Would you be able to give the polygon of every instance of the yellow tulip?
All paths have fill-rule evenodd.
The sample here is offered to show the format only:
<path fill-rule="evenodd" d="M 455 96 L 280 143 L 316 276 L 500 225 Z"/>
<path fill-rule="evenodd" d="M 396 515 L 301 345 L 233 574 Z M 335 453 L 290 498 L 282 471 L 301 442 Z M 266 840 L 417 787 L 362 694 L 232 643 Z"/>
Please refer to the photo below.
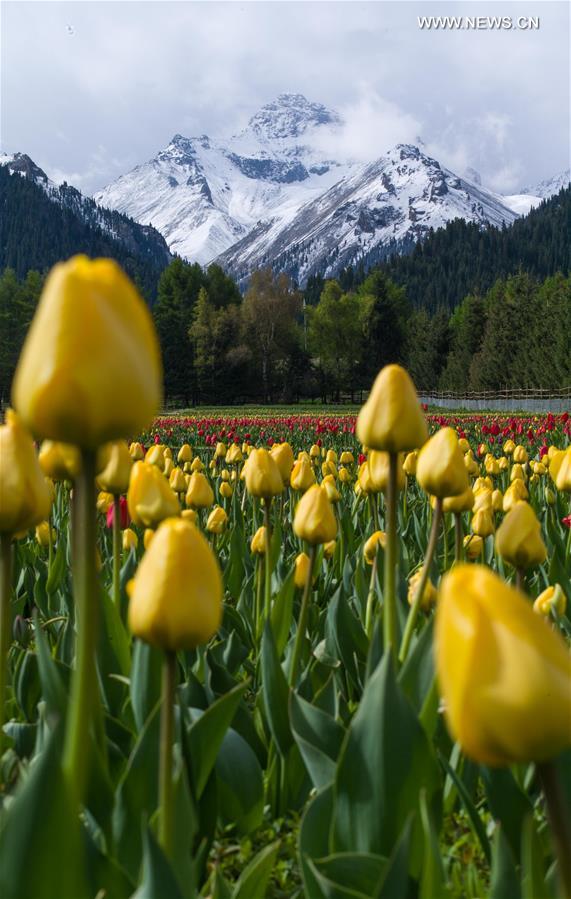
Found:
<path fill-rule="evenodd" d="M 127 497 L 128 510 L 131 518 L 136 525 L 147 527 L 155 527 L 164 519 L 179 514 L 180 508 L 178 498 L 172 490 L 165 477 L 157 467 L 145 462 L 136 462 L 132 468 Z"/>
<path fill-rule="evenodd" d="M 492 508 L 494 512 L 499 512 L 503 510 L 503 500 L 504 498 L 502 493 L 499 489 L 495 489 L 492 493 Z"/>
<path fill-rule="evenodd" d="M 377 530 L 368 538 L 364 545 L 363 550 L 364 556 L 366 563 L 372 565 L 376 555 L 379 546 L 383 549 L 385 549 L 386 543 L 386 533 L 380 530 Z"/>
<path fill-rule="evenodd" d="M 386 491 L 389 479 L 389 453 L 380 451 L 371 450 L 369 454 L 367 462 L 369 473 L 369 481 L 373 488 L 374 492 Z M 403 455 L 399 453 L 397 463 L 397 489 L 402 490 L 406 484 L 406 475 L 403 466 Z"/>
<path fill-rule="evenodd" d="M 493 534 L 495 529 L 492 510 L 490 505 L 490 508 L 481 508 L 474 513 L 471 524 L 471 528 L 474 534 L 479 536 L 485 538 Z"/>
<path fill-rule="evenodd" d="M 166 459 L 165 458 L 165 447 L 159 444 L 153 444 L 147 451 L 144 461 L 155 466 L 164 472 Z"/>
<path fill-rule="evenodd" d="M 199 457 L 195 457 L 190 465 L 190 469 L 191 473 L 198 472 L 202 472 L 205 466 L 202 462 Z"/>
<path fill-rule="evenodd" d="M 214 493 L 205 475 L 195 470 L 191 476 L 186 495 L 186 505 L 196 509 L 201 508 L 209 508 L 214 503 Z"/>
<path fill-rule="evenodd" d="M 565 450 L 556 450 L 550 458 L 549 469 L 549 474 L 554 484 L 556 484 L 558 474 L 561 466 L 565 457 Z"/>
<path fill-rule="evenodd" d="M 290 479 L 291 487 L 298 492 L 304 492 L 310 487 L 315 484 L 315 475 L 311 463 L 305 459 L 301 459 L 295 463 L 292 470 Z"/>
<path fill-rule="evenodd" d="M 294 582 L 295 586 L 299 589 L 304 589 L 309 574 L 310 560 L 308 556 L 304 551 L 297 556 L 295 561 Z"/>
<path fill-rule="evenodd" d="M 522 465 L 516 463 L 512 467 L 510 474 L 510 483 L 517 479 L 519 479 L 525 482 L 526 478 Z"/>
<path fill-rule="evenodd" d="M 548 553 L 541 537 L 541 526 L 532 508 L 528 503 L 521 501 L 513 506 L 505 517 L 496 534 L 496 550 L 503 560 L 517 568 L 524 569 L 543 563 Z"/>
<path fill-rule="evenodd" d="M 319 485 L 313 485 L 304 494 L 297 506 L 294 519 L 294 531 L 299 538 L 305 540 L 312 545 L 327 543 L 335 539 L 337 532 L 337 524 L 333 508 L 328 498 L 326 490 Z"/>
<path fill-rule="evenodd" d="M 399 366 L 393 364 L 384 367 L 377 376 L 367 400 L 358 415 L 356 432 L 358 439 L 372 449 L 394 452 L 409 451 L 419 448 L 426 442 L 428 435 L 426 423 L 413 382 L 407 372 Z"/>
<path fill-rule="evenodd" d="M 227 514 L 223 508 L 219 506 L 215 506 L 210 513 L 206 525 L 206 530 L 216 535 L 221 534 L 225 528 L 228 520 Z"/>
<path fill-rule="evenodd" d="M 230 498 L 233 494 L 233 487 L 228 482 L 223 482 L 220 486 L 219 491 L 220 495 L 224 498 Z"/>
<path fill-rule="evenodd" d="M 559 616 L 564 615 L 566 610 L 567 600 L 566 596 L 559 584 L 552 586 L 548 586 L 535 600 L 533 606 L 533 610 L 537 613 L 545 616 L 549 616 L 552 609 L 556 611 Z"/>
<path fill-rule="evenodd" d="M 227 452 L 227 448 L 226 444 L 222 442 L 217 442 L 215 449 L 215 459 L 221 458 L 225 457 Z"/>
<path fill-rule="evenodd" d="M 474 561 L 482 556 L 484 548 L 484 542 L 481 536 L 470 534 L 464 537 L 463 544 L 466 556 L 469 560 Z"/>
<path fill-rule="evenodd" d="M 145 453 L 141 443 L 137 442 L 132 442 L 129 448 L 129 452 L 133 461 L 140 461 L 144 460 Z"/>
<path fill-rule="evenodd" d="M 480 510 L 485 511 L 490 511 L 492 508 L 492 502 L 493 492 L 486 488 L 484 488 L 474 493 L 474 504 L 473 508 L 475 513 Z"/>
<path fill-rule="evenodd" d="M 129 627 L 135 636 L 164 650 L 175 651 L 183 649 L 190 650 L 207 641 L 215 634 L 221 622 L 223 589 L 220 569 L 209 543 L 195 526 L 188 521 L 178 518 L 165 520 L 159 527 L 138 568 L 130 589 L 128 616 Z"/>
<path fill-rule="evenodd" d="M 515 463 L 525 464 L 528 460 L 528 454 L 526 450 L 523 446 L 519 445 L 515 447 L 513 454 L 513 459 Z"/>
<path fill-rule="evenodd" d="M 125 441 L 117 441 L 103 446 L 101 454 L 104 460 L 104 467 L 97 476 L 97 483 L 103 491 L 116 495 L 126 494 L 128 487 L 133 461 Z"/>
<path fill-rule="evenodd" d="M 177 455 L 177 461 L 182 464 L 186 463 L 191 462 L 193 456 L 193 452 L 191 447 L 188 443 L 184 443 L 181 447 Z"/>
<path fill-rule="evenodd" d="M 337 488 L 333 475 L 329 474 L 322 480 L 322 485 L 325 489 L 327 493 L 328 499 L 333 503 L 337 503 L 340 499 L 340 494 Z"/>
<path fill-rule="evenodd" d="M 261 555 L 265 554 L 266 548 L 266 530 L 265 526 L 260 526 L 252 538 L 250 543 L 251 553 Z"/>
<path fill-rule="evenodd" d="M 571 689 L 571 659 L 563 640 L 534 612 L 524 595 L 504 582 L 485 566 L 458 565 L 443 577 L 440 589 L 436 615 L 435 648 L 436 667 L 448 727 L 467 755 L 477 762 L 497 766 L 550 759 L 571 744 L 571 717 L 568 712 Z"/>
<path fill-rule="evenodd" d="M 36 526 L 35 533 L 36 539 L 39 545 L 45 548 L 49 546 L 51 537 L 52 544 L 56 539 L 56 532 L 54 528 L 50 528 L 49 521 L 44 521 Z"/>
<path fill-rule="evenodd" d="M 6 413 L 4 426 L 0 426 L 0 533 L 13 534 L 22 531 L 26 531 L 48 518 L 52 502 L 51 493 L 36 455 L 34 444 L 30 435 L 17 414 L 9 409 Z"/>
<path fill-rule="evenodd" d="M 459 438 L 458 444 L 461 451 L 464 454 L 470 451 L 471 449 L 470 445 L 467 439 L 465 438 Z"/>
<path fill-rule="evenodd" d="M 105 515 L 110 507 L 114 505 L 114 498 L 113 494 L 102 491 L 100 491 L 97 496 L 96 505 L 97 512 Z"/>
<path fill-rule="evenodd" d="M 474 507 L 475 499 L 474 493 L 471 487 L 469 486 L 463 493 L 450 497 L 445 497 L 443 500 L 443 512 L 458 513 L 469 511 Z"/>
<path fill-rule="evenodd" d="M 244 466 L 244 477 L 247 491 L 253 496 L 263 498 L 267 500 L 282 493 L 284 489 L 284 485 L 279 468 L 275 460 L 267 450 L 260 448 L 252 451 Z"/>
<path fill-rule="evenodd" d="M 557 489 L 566 492 L 571 492 L 571 446 L 566 451 L 559 467 L 555 482 Z"/>
<path fill-rule="evenodd" d="M 345 467 L 341 466 L 338 473 L 339 479 L 341 483 L 345 484 L 351 482 L 352 478 L 350 471 Z"/>
<path fill-rule="evenodd" d="M 330 559 L 334 556 L 337 544 L 337 542 L 334 538 L 333 540 L 326 542 L 323 546 L 323 554 L 325 559 Z"/>
<path fill-rule="evenodd" d="M 404 473 L 410 476 L 414 476 L 416 473 L 418 453 L 415 451 L 407 453 L 403 465 Z"/>
<path fill-rule="evenodd" d="M 149 426 L 160 406 L 162 395 L 162 370 L 159 347 L 150 312 L 130 280 L 112 259 L 89 260 L 86 256 L 77 256 L 53 267 L 47 279 L 21 354 L 14 378 L 12 393 L 14 404 L 26 425 L 34 435 L 93 449 L 105 443 L 140 431 Z"/>
<path fill-rule="evenodd" d="M 150 528 L 146 528 L 144 532 L 143 539 L 143 544 L 146 551 L 148 549 L 155 535 L 154 529 Z"/>
<path fill-rule="evenodd" d="M 136 549 L 138 545 L 138 538 L 135 532 L 130 528 L 126 528 L 122 533 L 122 546 L 124 551 L 128 552 L 133 549 Z"/>
<path fill-rule="evenodd" d="M 513 482 L 512 482 L 506 491 L 503 498 L 503 509 L 505 512 L 509 512 L 513 506 L 519 502 L 527 500 L 529 496 L 527 488 L 522 480 L 517 479 Z"/>
<path fill-rule="evenodd" d="M 422 448 L 419 453 L 417 464 L 417 481 L 426 492 L 437 497 L 456 496 L 465 492 L 469 485 L 468 476 L 461 451 L 458 446 L 458 440 L 455 430 L 447 427 L 436 432 Z"/>
<path fill-rule="evenodd" d="M 312 459 L 316 459 L 319 458 L 320 454 L 320 447 L 315 444 L 311 446 L 309 454 Z"/>
<path fill-rule="evenodd" d="M 340 464 L 345 466 L 354 464 L 354 456 L 352 452 L 348 451 L 342 451 L 341 455 L 339 460 Z"/>
<path fill-rule="evenodd" d="M 427 612 L 432 606 L 436 604 L 437 598 L 437 590 L 429 578 L 426 583 L 420 603 L 420 608 Z M 408 603 L 412 606 L 422 574 L 422 569 L 420 569 L 409 578 L 407 597 Z"/>
<path fill-rule="evenodd" d="M 181 517 L 185 520 L 189 521 L 194 524 L 198 525 L 199 521 L 198 516 L 198 512 L 194 509 L 185 509 L 181 511 Z"/>
<path fill-rule="evenodd" d="M 178 494 L 186 493 L 187 487 L 187 483 L 183 471 L 179 468 L 173 468 L 169 477 L 169 483 L 173 491 Z"/>
<path fill-rule="evenodd" d="M 503 450 L 506 455 L 512 455 L 515 449 L 515 444 L 513 440 L 509 439 L 503 444 Z"/>
<path fill-rule="evenodd" d="M 77 447 L 64 443 L 48 440 L 44 440 L 41 445 L 38 458 L 40 466 L 45 475 L 55 481 L 74 481 L 81 470 L 81 456 Z"/>

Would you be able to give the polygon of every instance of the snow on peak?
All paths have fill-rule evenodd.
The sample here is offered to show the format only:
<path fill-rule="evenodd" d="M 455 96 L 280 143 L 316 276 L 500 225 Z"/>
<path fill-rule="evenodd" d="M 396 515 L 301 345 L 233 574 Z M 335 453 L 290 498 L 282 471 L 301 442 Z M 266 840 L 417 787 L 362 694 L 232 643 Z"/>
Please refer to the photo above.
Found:
<path fill-rule="evenodd" d="M 559 193 L 561 189 L 569 186 L 571 178 L 571 170 L 568 169 L 548 179 L 546 179 L 533 186 L 523 188 L 521 193 L 530 195 L 544 199 L 547 199 L 555 194 Z"/>
<path fill-rule="evenodd" d="M 308 101 L 304 95 L 295 93 L 282 93 L 274 100 L 266 104 L 251 118 L 247 127 L 243 133 L 253 132 L 259 139 L 266 140 L 297 138 L 303 135 L 312 128 L 324 125 L 339 125 L 341 120 L 337 113 L 322 104 Z"/>

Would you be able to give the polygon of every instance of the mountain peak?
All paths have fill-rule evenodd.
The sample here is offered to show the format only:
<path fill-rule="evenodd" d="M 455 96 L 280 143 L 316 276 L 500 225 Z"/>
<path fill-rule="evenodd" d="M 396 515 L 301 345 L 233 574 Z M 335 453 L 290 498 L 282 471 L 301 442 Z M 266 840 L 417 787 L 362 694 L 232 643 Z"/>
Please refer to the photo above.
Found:
<path fill-rule="evenodd" d="M 341 120 L 337 113 L 322 104 L 309 101 L 304 95 L 297 93 L 280 93 L 276 99 L 264 105 L 250 120 L 246 130 L 255 133 L 257 137 L 264 139 L 281 139 L 302 136 L 307 130 L 317 126 L 339 124 Z"/>
<path fill-rule="evenodd" d="M 11 172 L 19 174 L 35 182 L 43 182 L 46 186 L 49 181 L 48 177 L 44 171 L 25 153 L 17 152 L 10 155 L 0 155 L 0 165 L 6 165 Z"/>

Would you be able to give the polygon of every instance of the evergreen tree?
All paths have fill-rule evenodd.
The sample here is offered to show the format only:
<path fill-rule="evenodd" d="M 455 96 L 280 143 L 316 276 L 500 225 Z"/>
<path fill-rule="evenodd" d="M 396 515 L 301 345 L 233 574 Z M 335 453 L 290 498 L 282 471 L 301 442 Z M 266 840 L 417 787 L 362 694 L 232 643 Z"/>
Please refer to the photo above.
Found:
<path fill-rule="evenodd" d="M 384 273 L 378 270 L 370 274 L 359 288 L 358 295 L 365 308 L 364 317 L 364 360 L 366 371 L 370 377 L 375 375 L 384 365 L 394 362 L 401 363 L 405 361 L 407 336 L 407 320 L 410 310 L 404 289 L 395 285 Z"/>

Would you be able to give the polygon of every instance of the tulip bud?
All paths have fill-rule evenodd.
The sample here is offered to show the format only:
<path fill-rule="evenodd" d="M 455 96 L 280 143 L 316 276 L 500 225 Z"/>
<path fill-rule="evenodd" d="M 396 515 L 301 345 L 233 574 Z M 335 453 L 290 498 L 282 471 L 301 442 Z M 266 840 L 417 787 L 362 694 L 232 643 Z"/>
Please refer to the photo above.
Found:
<path fill-rule="evenodd" d="M 223 508 L 219 506 L 215 506 L 210 513 L 206 525 L 206 530 L 216 535 L 221 534 L 225 528 L 228 520 L 227 514 Z"/>
<path fill-rule="evenodd" d="M 474 458 L 471 453 L 467 453 L 464 457 L 464 465 L 466 469 L 468 475 L 472 477 L 478 475 L 480 469 L 479 468 L 478 464 Z"/>
<path fill-rule="evenodd" d="M 545 487 L 544 493 L 545 501 L 548 505 L 554 505 L 556 501 L 556 497 L 554 492 L 549 487 Z"/>
<path fill-rule="evenodd" d="M 323 554 L 325 559 L 329 560 L 334 556 L 337 544 L 337 540 L 333 540 L 326 542 L 323 546 Z"/>
<path fill-rule="evenodd" d="M 224 498 L 230 498 L 233 494 L 233 487 L 229 483 L 225 482 L 220 485 L 219 491 L 220 495 Z"/>
<path fill-rule="evenodd" d="M 190 650 L 207 641 L 214 635 L 221 622 L 223 589 L 220 569 L 210 546 L 198 529 L 189 522 L 181 519 L 167 519 L 159 527 L 138 568 L 131 586 L 128 615 L 129 627 L 135 636 L 164 650 L 175 651 L 182 649 Z"/>
<path fill-rule="evenodd" d="M 492 508 L 494 512 L 499 512 L 503 510 L 503 494 L 499 489 L 495 489 L 492 493 Z"/>
<path fill-rule="evenodd" d="M 138 538 L 136 533 L 130 528 L 125 528 L 122 533 L 122 547 L 125 552 L 129 552 L 133 549 L 136 549 L 138 545 Z"/>
<path fill-rule="evenodd" d="M 506 456 L 501 456 L 498 460 L 498 467 L 500 472 L 508 470 L 509 466 L 509 461 Z"/>
<path fill-rule="evenodd" d="M 340 499 L 340 494 L 336 486 L 335 480 L 333 475 L 329 474 L 322 480 L 322 485 L 325 489 L 327 493 L 328 498 L 331 503 L 337 503 Z"/>
<path fill-rule="evenodd" d="M 420 601 L 420 608 L 424 611 L 428 611 L 432 606 L 436 604 L 437 598 L 437 590 L 429 578 L 424 588 L 423 594 Z M 422 576 L 422 569 L 420 569 L 410 577 L 408 584 L 408 589 L 407 598 L 409 605 L 413 604 L 416 594 L 419 582 Z"/>
<path fill-rule="evenodd" d="M 49 547 L 50 543 L 50 537 L 52 543 L 56 540 L 56 532 L 54 528 L 50 529 L 50 525 L 48 521 L 44 521 L 36 526 L 35 533 L 36 539 L 39 545 L 45 548 Z"/>
<path fill-rule="evenodd" d="M 102 491 L 98 493 L 96 504 L 96 508 L 98 513 L 106 515 L 109 509 L 113 507 L 114 502 L 114 498 L 113 494 Z"/>
<path fill-rule="evenodd" d="M 128 509 L 132 520 L 137 526 L 156 527 L 163 519 L 179 514 L 180 510 L 179 500 L 170 487 L 165 477 L 157 467 L 145 462 L 136 462 L 133 466 L 127 496 Z"/>
<path fill-rule="evenodd" d="M 304 492 L 310 487 L 315 484 L 315 476 L 310 462 L 305 459 L 301 459 L 295 463 L 292 470 L 290 479 L 291 487 L 298 492 Z"/>
<path fill-rule="evenodd" d="M 371 448 L 391 452 L 409 451 L 421 447 L 428 438 L 427 428 L 414 385 L 407 372 L 399 366 L 394 364 L 385 366 L 378 375 L 372 387 L 369 397 L 358 415 L 356 432 L 359 440 Z"/>
<path fill-rule="evenodd" d="M 294 532 L 299 537 L 312 545 L 328 543 L 334 539 L 337 533 L 337 524 L 334 512 L 325 489 L 319 485 L 313 485 L 304 494 L 297 506 L 294 519 Z"/>
<path fill-rule="evenodd" d="M 194 509 L 185 509 L 181 511 L 181 518 L 190 522 L 198 526 L 199 521 L 198 516 L 198 512 Z"/>
<path fill-rule="evenodd" d="M 38 460 L 44 474 L 55 481 L 74 481 L 81 469 L 81 458 L 79 450 L 74 446 L 49 440 L 44 440 L 40 448 Z"/>
<path fill-rule="evenodd" d="M 473 490 L 475 495 L 483 490 L 493 491 L 493 483 L 489 477 L 478 477 L 473 485 Z"/>
<path fill-rule="evenodd" d="M 196 509 L 201 508 L 209 508 L 214 503 L 214 493 L 206 477 L 201 472 L 195 471 L 191 476 L 186 495 L 186 505 Z"/>
<path fill-rule="evenodd" d="M 475 500 L 474 492 L 469 485 L 466 491 L 456 496 L 448 497 L 443 498 L 443 512 L 460 513 L 467 511 L 471 511 L 474 506 Z"/>
<path fill-rule="evenodd" d="M 473 533 L 483 538 L 487 537 L 494 533 L 495 528 L 493 518 L 491 504 L 490 508 L 480 509 L 475 512 L 473 516 L 471 525 Z"/>
<path fill-rule="evenodd" d="M 463 457 L 458 447 L 458 439 L 455 431 L 451 428 L 446 427 L 435 433 L 423 447 L 419 454 L 417 464 L 417 480 L 421 487 L 428 493 L 438 497 L 456 496 L 465 492 L 469 485 L 468 477 L 464 463 Z"/>
<path fill-rule="evenodd" d="M 140 461 L 144 460 L 145 453 L 143 448 L 141 444 L 137 442 L 132 442 L 129 448 L 129 452 L 133 461 Z"/>
<path fill-rule="evenodd" d="M 404 473 L 410 476 L 415 476 L 417 467 L 417 463 L 418 453 L 415 451 L 407 453 L 407 454 L 403 464 Z"/>
<path fill-rule="evenodd" d="M 341 465 L 350 465 L 354 464 L 354 457 L 352 452 L 348 451 L 342 451 L 339 461 Z"/>
<path fill-rule="evenodd" d="M 551 457 L 549 465 L 549 474 L 554 484 L 556 484 L 558 474 L 561 466 L 565 457 L 565 450 L 556 450 Z"/>
<path fill-rule="evenodd" d="M 534 612 L 545 616 L 549 616 L 552 609 L 560 616 L 565 614 L 567 599 L 560 585 L 556 584 L 555 586 L 549 586 L 538 596 L 534 602 L 533 607 Z"/>
<path fill-rule="evenodd" d="M 505 765 L 550 759 L 571 744 L 571 717 L 567 712 L 571 690 L 571 660 L 563 640 L 535 614 L 524 595 L 505 583 L 485 566 L 458 565 L 443 577 L 440 589 L 436 615 L 435 648 L 436 667 L 448 727 L 467 755 L 475 761 L 489 765 Z"/>
<path fill-rule="evenodd" d="M 564 454 L 564 456 L 559 466 L 559 469 L 555 481 L 557 489 L 566 492 L 571 492 L 571 447 L 569 447 Z"/>
<path fill-rule="evenodd" d="M 513 506 L 519 502 L 527 500 L 529 493 L 523 481 L 517 478 L 514 482 L 512 482 L 506 491 L 503 498 L 503 509 L 505 512 L 509 512 Z"/>
<path fill-rule="evenodd" d="M 51 505 L 51 495 L 42 470 L 39 465 L 32 439 L 17 414 L 9 409 L 6 413 L 4 426 L 0 426 L 0 533 L 15 534 L 20 531 L 26 531 L 49 516 Z"/>
<path fill-rule="evenodd" d="M 364 556 L 366 563 L 372 565 L 376 555 L 379 545 L 384 551 L 386 544 L 386 535 L 384 531 L 377 530 L 368 538 L 364 545 L 363 550 Z"/>
<path fill-rule="evenodd" d="M 97 476 L 97 482 L 103 491 L 116 495 L 125 494 L 128 489 L 131 470 L 133 465 L 133 461 L 125 441 L 118 441 L 105 445 L 102 449 L 103 463 L 104 467 Z"/>
<path fill-rule="evenodd" d="M 312 459 L 318 459 L 320 456 L 320 447 L 315 444 L 311 446 L 309 454 Z"/>
<path fill-rule="evenodd" d="M 491 490 L 484 488 L 474 493 L 474 504 L 473 508 L 475 512 L 482 510 L 485 511 L 490 511 L 492 508 L 492 498 L 493 494 Z"/>
<path fill-rule="evenodd" d="M 199 457 L 195 457 L 190 465 L 190 469 L 192 473 L 197 472 L 202 472 L 205 466 L 202 462 Z"/>
<path fill-rule="evenodd" d="M 227 448 L 226 444 L 222 442 L 217 442 L 215 449 L 215 459 L 221 458 L 225 457 L 227 452 Z"/>
<path fill-rule="evenodd" d="M 375 483 L 372 481 L 368 461 L 365 461 L 360 465 L 358 473 L 358 484 L 362 492 L 366 495 L 379 492 L 376 488 Z"/>
<path fill-rule="evenodd" d="M 144 548 L 146 551 L 149 547 L 155 535 L 154 529 L 150 528 L 146 528 L 143 535 L 143 542 Z"/>
<path fill-rule="evenodd" d="M 495 545 L 496 550 L 503 560 L 517 568 L 524 569 L 540 564 L 545 560 L 547 553 L 546 547 L 541 537 L 541 526 L 531 506 L 523 501 L 514 505 L 505 517 L 497 532 Z"/>
<path fill-rule="evenodd" d="M 519 479 L 525 482 L 526 478 L 525 474 L 521 465 L 516 463 L 512 467 L 510 474 L 510 483 L 517 479 Z"/>
<path fill-rule="evenodd" d="M 155 444 L 149 448 L 145 456 L 145 462 L 154 465 L 162 472 L 164 472 L 166 459 L 165 458 L 165 448 L 159 444 Z"/>
<path fill-rule="evenodd" d="M 252 496 L 261 497 L 267 500 L 274 496 L 282 493 L 284 489 L 284 484 L 276 461 L 268 451 L 262 448 L 252 451 L 244 466 L 244 473 L 246 488 Z"/>
<path fill-rule="evenodd" d="M 512 455 L 515 449 L 515 444 L 513 440 L 509 439 L 504 443 L 503 448 L 504 452 L 507 456 Z"/>
<path fill-rule="evenodd" d="M 369 454 L 367 462 L 369 473 L 369 481 L 372 486 L 374 492 L 386 491 L 389 479 L 389 461 L 390 457 L 388 452 L 384 452 L 371 450 Z M 403 468 L 403 455 L 399 453 L 397 461 L 397 490 L 402 490 L 406 484 L 406 475 Z"/>
<path fill-rule="evenodd" d="M 173 468 L 169 477 L 169 483 L 173 491 L 178 494 L 186 493 L 187 485 L 184 474 L 180 468 Z"/>
<path fill-rule="evenodd" d="M 192 449 L 188 443 L 184 443 L 181 447 L 177 455 L 177 461 L 181 464 L 187 463 L 191 461 L 193 456 L 193 452 Z"/>
<path fill-rule="evenodd" d="M 470 561 L 474 561 L 482 556 L 484 548 L 484 542 L 481 536 L 470 534 L 464 537 L 463 544 L 466 556 Z"/>
<path fill-rule="evenodd" d="M 250 546 L 252 554 L 264 555 L 266 550 L 266 529 L 264 525 L 258 528 L 251 540 Z"/>
<path fill-rule="evenodd" d="M 348 469 L 343 466 L 341 466 L 338 473 L 339 479 L 342 484 L 350 483 L 352 479 L 351 474 Z"/>
<path fill-rule="evenodd" d="M 309 573 L 311 563 L 308 556 L 304 551 L 297 556 L 295 561 L 294 584 L 298 589 L 302 589 L 305 587 Z"/>
<path fill-rule="evenodd" d="M 114 261 L 109 259 L 90 260 L 85 256 L 77 256 L 53 267 L 47 279 L 20 357 L 13 383 L 14 404 L 27 426 L 36 436 L 71 443 L 81 447 L 94 449 L 107 442 L 142 430 L 150 425 L 160 405 L 162 376 L 159 346 L 149 311 L 131 282 Z"/>
<path fill-rule="evenodd" d="M 519 445 L 514 448 L 513 454 L 513 459 L 515 463 L 525 464 L 528 460 L 528 454 L 526 450 L 523 446 Z"/>
<path fill-rule="evenodd" d="M 464 454 L 470 451 L 471 449 L 470 445 L 467 439 L 465 438 L 460 438 L 458 442 L 458 444 L 460 451 Z"/>

